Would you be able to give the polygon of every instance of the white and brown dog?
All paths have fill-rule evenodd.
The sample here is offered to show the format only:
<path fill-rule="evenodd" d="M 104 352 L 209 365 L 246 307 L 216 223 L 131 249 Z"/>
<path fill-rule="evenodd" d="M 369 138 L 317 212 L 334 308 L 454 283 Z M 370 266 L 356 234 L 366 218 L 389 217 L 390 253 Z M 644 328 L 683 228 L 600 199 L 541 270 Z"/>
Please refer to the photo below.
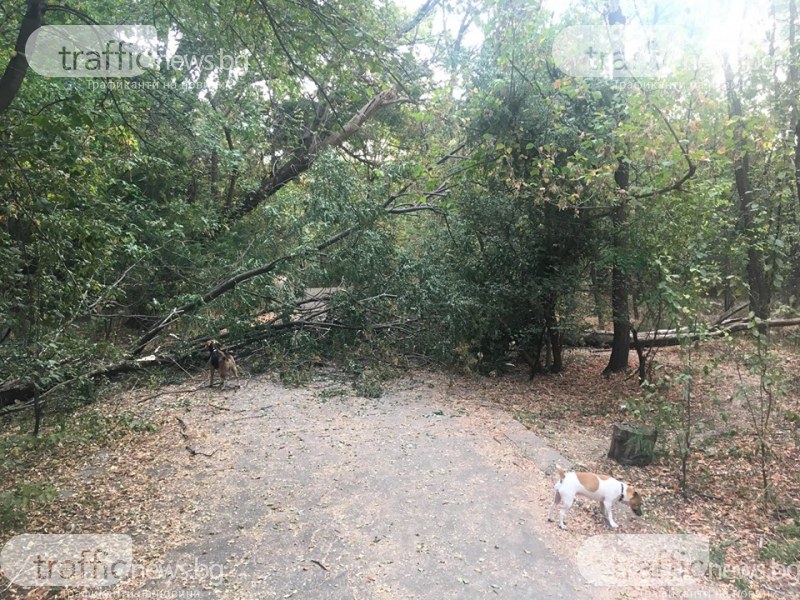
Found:
<path fill-rule="evenodd" d="M 614 520 L 612 514 L 612 507 L 617 502 L 627 503 L 636 515 L 642 516 L 642 497 L 632 486 L 609 476 L 586 472 L 566 472 L 562 467 L 557 466 L 559 480 L 555 485 L 555 496 L 547 519 L 552 522 L 553 512 L 560 503 L 559 527 L 565 530 L 564 518 L 578 494 L 600 502 L 601 511 L 610 527 L 615 529 L 619 526 Z"/>

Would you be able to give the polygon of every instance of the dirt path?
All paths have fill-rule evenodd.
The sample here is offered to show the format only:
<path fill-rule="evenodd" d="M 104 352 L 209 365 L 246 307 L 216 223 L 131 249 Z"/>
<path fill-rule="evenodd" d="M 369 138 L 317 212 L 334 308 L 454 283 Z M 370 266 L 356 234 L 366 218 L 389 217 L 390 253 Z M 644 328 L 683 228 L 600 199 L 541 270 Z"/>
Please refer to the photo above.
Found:
<path fill-rule="evenodd" d="M 357 398 L 339 383 L 321 382 L 302 389 L 288 389 L 265 380 L 252 380 L 238 390 L 200 392 L 181 418 L 189 435 L 188 445 L 199 454 L 174 462 L 170 472 L 160 474 L 177 505 L 181 542 L 167 550 L 163 564 L 185 569 L 179 577 L 147 581 L 140 592 L 187 592 L 187 597 L 247 600 L 280 598 L 319 599 L 394 599 L 507 598 L 511 599 L 644 597 L 621 589 L 603 590 L 584 583 L 574 563 L 575 548 L 584 537 L 578 531 L 562 532 L 544 518 L 552 490 L 551 477 L 542 471 L 562 458 L 500 408 L 452 398 L 445 379 L 432 376 L 425 381 L 398 381 L 379 399 Z M 620 508 L 618 519 L 623 527 L 634 516 Z M 648 598 L 663 597 L 651 590 Z M 703 598 L 722 597 L 708 593 Z"/>

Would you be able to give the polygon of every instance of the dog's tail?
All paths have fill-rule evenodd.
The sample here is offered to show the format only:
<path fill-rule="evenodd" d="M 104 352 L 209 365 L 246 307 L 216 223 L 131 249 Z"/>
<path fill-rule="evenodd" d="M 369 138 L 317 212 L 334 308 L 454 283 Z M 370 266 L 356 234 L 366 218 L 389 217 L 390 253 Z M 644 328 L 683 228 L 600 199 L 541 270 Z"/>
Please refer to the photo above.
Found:
<path fill-rule="evenodd" d="M 556 465 L 556 469 L 559 475 L 559 480 L 562 481 L 564 480 L 566 473 L 564 468 L 559 465 Z"/>

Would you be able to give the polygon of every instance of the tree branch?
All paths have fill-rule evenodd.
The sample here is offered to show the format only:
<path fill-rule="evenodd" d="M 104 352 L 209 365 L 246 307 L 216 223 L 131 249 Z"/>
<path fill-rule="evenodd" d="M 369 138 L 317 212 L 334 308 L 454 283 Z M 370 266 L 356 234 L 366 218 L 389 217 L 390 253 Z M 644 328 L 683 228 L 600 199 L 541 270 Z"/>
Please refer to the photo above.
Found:
<path fill-rule="evenodd" d="M 341 131 L 330 134 L 320 141 L 312 141 L 308 147 L 300 150 L 285 164 L 276 171 L 263 179 L 259 189 L 247 196 L 241 206 L 233 212 L 233 217 L 240 218 L 252 211 L 263 201 L 273 195 L 309 168 L 318 154 L 328 148 L 338 147 L 359 131 L 364 124 L 381 109 L 399 101 L 396 90 L 390 89 L 379 93 L 368 102 L 342 127 Z"/>
<path fill-rule="evenodd" d="M 398 36 L 401 37 L 416 28 L 432 11 L 439 3 L 439 0 L 427 0 L 418 10 L 412 18 L 403 26 L 402 26 L 398 32 Z"/>
<path fill-rule="evenodd" d="M 192 313 L 244 282 L 272 271 L 281 264 L 297 257 L 298 252 L 280 257 L 265 265 L 241 273 L 221 283 L 199 298 L 174 309 L 136 341 L 130 352 L 134 356 L 141 353 L 149 342 L 155 338 L 158 334 L 185 314 Z M 392 203 L 409 189 L 414 182 L 409 182 L 397 193 L 389 196 L 383 207 L 387 213 L 400 214 L 422 210 L 430 210 L 436 212 L 436 207 L 429 205 L 415 205 L 397 210 L 391 208 Z M 351 120 L 357 123 L 362 123 L 387 102 L 391 102 L 395 97 L 393 93 L 384 93 L 382 101 L 374 99 Z M 329 237 L 316 245 L 315 249 L 318 253 L 341 241 L 360 229 L 361 225 L 352 225 Z M 443 183 L 436 189 L 423 195 L 427 197 L 440 195 L 447 190 L 447 185 Z M 464 144 L 460 144 L 452 152 L 437 160 L 436 164 L 442 164 L 463 148 Z"/>
<path fill-rule="evenodd" d="M 684 159 L 687 164 L 687 170 L 681 178 L 666 186 L 657 190 L 631 195 L 634 198 L 641 199 L 658 195 L 671 191 L 676 191 L 682 189 L 682 185 L 692 177 L 693 177 L 696 171 L 696 166 L 692 161 L 689 152 L 688 147 L 683 144 L 670 122 L 658 106 L 650 101 L 647 91 L 635 77 L 630 73 L 631 77 L 640 90 L 644 95 L 650 107 L 665 124 L 675 142 L 679 148 Z"/>

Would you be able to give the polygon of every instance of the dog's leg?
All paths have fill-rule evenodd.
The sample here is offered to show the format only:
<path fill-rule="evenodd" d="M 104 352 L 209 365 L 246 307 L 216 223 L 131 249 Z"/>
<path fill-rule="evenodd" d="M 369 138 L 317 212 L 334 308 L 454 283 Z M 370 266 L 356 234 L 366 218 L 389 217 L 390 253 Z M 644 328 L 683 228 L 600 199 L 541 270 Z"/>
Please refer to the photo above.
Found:
<path fill-rule="evenodd" d="M 613 500 L 609 501 L 607 500 L 602 503 L 602 511 L 604 515 L 609 526 L 613 529 L 618 528 L 618 524 L 614 521 L 612 513 Z"/>
<path fill-rule="evenodd" d="M 562 493 L 562 507 L 559 514 L 559 527 L 562 529 L 566 529 L 566 526 L 564 522 L 564 518 L 571 507 L 575 499 L 575 496 L 564 496 Z"/>
<path fill-rule="evenodd" d="M 209 363 L 210 376 L 210 380 L 209 387 L 213 387 L 214 381 L 214 369 L 213 365 Z"/>
<path fill-rule="evenodd" d="M 548 516 L 548 521 L 551 522 L 553 521 L 553 514 L 556 509 L 561 501 L 561 497 L 558 489 L 556 489 L 553 502 L 549 511 Z"/>
<path fill-rule="evenodd" d="M 221 384 L 221 388 L 225 388 L 227 373 L 227 359 L 223 358 L 220 362 L 220 370 Z"/>

